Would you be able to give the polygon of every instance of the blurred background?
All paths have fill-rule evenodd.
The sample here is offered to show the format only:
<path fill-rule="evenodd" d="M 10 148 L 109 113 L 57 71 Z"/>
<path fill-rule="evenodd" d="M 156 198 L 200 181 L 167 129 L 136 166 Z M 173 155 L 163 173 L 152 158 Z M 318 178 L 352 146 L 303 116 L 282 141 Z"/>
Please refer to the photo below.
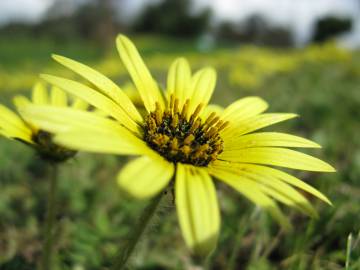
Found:
<path fill-rule="evenodd" d="M 12 108 L 11 99 L 16 94 L 28 95 L 39 74 L 45 72 L 69 77 L 74 76 L 52 61 L 50 55 L 56 53 L 81 61 L 109 76 L 132 95 L 129 77 L 120 62 L 114 43 L 117 33 L 125 33 L 132 38 L 156 78 L 165 86 L 167 69 L 174 58 L 180 56 L 188 58 L 194 70 L 210 64 L 218 70 L 218 84 L 212 101 L 225 106 L 235 99 L 250 95 L 261 96 L 270 103 L 270 112 L 295 112 L 301 117 L 270 129 L 278 130 L 307 137 L 322 145 L 323 149 L 306 151 L 334 165 L 338 170 L 337 174 L 294 173 L 329 196 L 334 205 L 330 207 L 311 198 L 321 218 L 312 220 L 292 210 L 284 209 L 295 226 L 294 232 L 283 232 L 270 217 L 234 191 L 220 184 L 218 190 L 222 213 L 222 229 L 218 248 L 207 262 L 206 269 L 245 269 L 254 270 L 291 269 L 298 270 L 319 269 L 330 270 L 345 269 L 346 251 L 349 250 L 350 270 L 360 269 L 359 217 L 360 207 L 360 88 L 360 0 L 100 0 L 0 0 L 0 102 Z M 59 270 L 107 269 L 116 249 L 122 243 L 146 202 L 137 202 L 123 194 L 116 186 L 115 175 L 128 159 L 111 156 L 79 153 L 76 158 L 66 163 L 61 170 L 57 240 Z M 36 269 L 41 249 L 41 230 L 46 204 L 48 168 L 27 146 L 0 137 L 0 269 L 10 270 Z M 136 269 L 192 269 L 193 263 L 179 231 L 174 207 L 170 205 L 162 209 L 132 258 L 131 266 Z M 353 234 L 353 241 L 349 246 L 348 235 Z"/>

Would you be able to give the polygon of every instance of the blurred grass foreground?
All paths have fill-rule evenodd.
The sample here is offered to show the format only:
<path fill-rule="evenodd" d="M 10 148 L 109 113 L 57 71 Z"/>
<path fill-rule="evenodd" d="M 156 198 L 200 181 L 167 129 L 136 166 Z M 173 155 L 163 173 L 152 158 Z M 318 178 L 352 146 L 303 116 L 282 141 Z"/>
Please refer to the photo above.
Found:
<path fill-rule="evenodd" d="M 250 45 L 238 46 L 227 44 L 215 47 L 204 47 L 201 40 L 191 40 L 153 35 L 136 35 L 133 39 L 138 46 L 147 64 L 159 81 L 165 83 L 166 71 L 172 60 L 178 56 L 186 57 L 195 69 L 211 64 L 217 69 L 219 77 L 214 99 L 223 106 L 238 98 L 251 95 L 261 96 L 270 103 L 270 111 L 299 113 L 300 119 L 279 125 L 280 130 L 310 138 L 323 146 L 315 155 L 334 164 L 339 173 L 321 175 L 304 172 L 296 174 L 329 196 L 335 206 L 329 207 L 315 200 L 314 204 L 321 218 L 313 220 L 288 209 L 283 209 L 295 225 L 294 232 L 283 232 L 267 214 L 254 207 L 239 194 L 222 185 L 218 190 L 222 215 L 222 229 L 218 248 L 207 262 L 206 269 L 238 269 L 261 270 L 281 269 L 300 270 L 316 269 L 333 270 L 344 269 L 346 261 L 352 270 L 360 269 L 360 244 L 358 215 L 360 211 L 360 142 L 358 136 L 360 132 L 360 52 L 341 49 L 331 42 L 299 49 L 277 49 Z M 114 177 L 120 165 L 125 164 L 126 158 L 82 153 L 62 167 L 60 178 L 58 226 L 56 233 L 57 265 L 60 270 L 107 269 L 119 244 L 123 243 L 145 203 L 134 201 L 119 190 Z M 21 144 L 0 138 L 0 269 L 11 270 L 35 269 L 41 250 L 41 226 L 45 215 L 48 168 L 28 148 Z M 29 95 L 31 87 L 38 79 L 38 73 L 48 72 L 72 77 L 52 62 L 49 55 L 56 53 L 78 60 L 93 67 L 129 89 L 128 94 L 132 95 L 131 86 L 114 47 L 101 50 L 94 45 L 80 40 L 75 40 L 66 46 L 58 45 L 56 41 L 44 38 L 38 39 L 12 37 L 0 42 L 0 98 L 2 103 L 10 106 L 12 96 L 19 93 Z M 131 266 L 137 269 L 192 269 L 193 263 L 191 257 L 182 240 L 178 227 L 174 209 L 163 208 L 155 219 L 132 259 Z"/>

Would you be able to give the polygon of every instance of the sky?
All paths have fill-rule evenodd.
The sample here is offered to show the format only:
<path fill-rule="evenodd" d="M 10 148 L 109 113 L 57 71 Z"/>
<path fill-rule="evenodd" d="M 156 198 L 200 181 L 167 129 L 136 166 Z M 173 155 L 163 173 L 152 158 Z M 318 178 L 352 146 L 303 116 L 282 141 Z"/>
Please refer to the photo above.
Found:
<path fill-rule="evenodd" d="M 207 6 L 209 6 L 213 8 L 216 21 L 225 20 L 239 21 L 254 13 L 264 15 L 272 24 L 290 27 L 295 35 L 295 40 L 298 45 L 305 44 L 310 38 L 315 21 L 320 17 L 330 14 L 342 16 L 349 16 L 354 18 L 355 24 L 353 33 L 344 38 L 344 43 L 358 43 L 360 46 L 360 0 L 194 0 L 195 4 L 195 11 Z M 14 20 L 34 22 L 39 21 L 54 1 L 55 0 L 0 0 L 0 25 Z M 131 16 L 136 14 L 147 3 L 149 3 L 160 0 L 118 0 L 126 3 L 128 8 L 127 13 Z M 62 0 L 65 5 L 84 0 Z"/>
<path fill-rule="evenodd" d="M 318 18 L 328 14 L 332 14 L 340 16 L 349 16 L 357 20 L 360 16 L 360 0 L 197 0 L 197 6 L 206 6 L 207 3 L 211 2 L 212 7 L 216 10 L 216 18 L 221 19 L 226 18 L 234 20 L 240 20 L 245 18 L 250 15 L 255 13 L 264 15 L 271 22 L 276 25 L 283 25 L 288 26 L 295 32 L 295 39 L 297 43 L 304 43 L 310 39 L 314 24 Z"/>
<path fill-rule="evenodd" d="M 0 24 L 6 23 L 6 22 L 15 20 L 22 21 L 35 21 L 41 18 L 45 11 L 49 8 L 53 1 L 54 0 L 0 0 Z"/>

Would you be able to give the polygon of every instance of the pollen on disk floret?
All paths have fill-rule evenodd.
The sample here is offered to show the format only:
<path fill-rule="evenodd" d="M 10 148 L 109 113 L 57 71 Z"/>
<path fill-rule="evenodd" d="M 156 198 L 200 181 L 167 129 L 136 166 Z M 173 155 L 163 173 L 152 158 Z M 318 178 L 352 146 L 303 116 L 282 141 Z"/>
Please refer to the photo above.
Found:
<path fill-rule="evenodd" d="M 213 112 L 204 120 L 199 116 L 204 104 L 199 104 L 192 113 L 189 110 L 190 99 L 187 99 L 182 107 L 179 106 L 179 99 L 171 95 L 167 108 L 163 111 L 158 103 L 156 103 L 156 109 L 146 117 L 144 128 L 144 138 L 148 145 L 159 153 L 168 160 L 175 163 L 178 162 L 192 164 L 196 166 L 206 166 L 212 161 L 216 159 L 218 155 L 223 151 L 223 141 L 218 132 L 225 128 L 228 123 L 223 121 Z"/>

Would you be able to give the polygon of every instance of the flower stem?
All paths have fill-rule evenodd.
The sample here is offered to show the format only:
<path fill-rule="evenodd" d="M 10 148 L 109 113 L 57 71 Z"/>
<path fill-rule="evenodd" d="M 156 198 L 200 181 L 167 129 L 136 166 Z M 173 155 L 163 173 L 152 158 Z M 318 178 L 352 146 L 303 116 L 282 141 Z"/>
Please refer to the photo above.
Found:
<path fill-rule="evenodd" d="M 52 268 L 53 255 L 54 233 L 54 227 L 56 215 L 56 204 L 57 188 L 58 168 L 56 164 L 51 164 L 51 172 L 50 183 L 47 202 L 47 210 L 45 223 L 44 238 L 43 252 L 42 259 L 42 270 L 51 270 Z"/>
<path fill-rule="evenodd" d="M 113 265 L 109 270 L 120 270 L 124 268 L 128 260 L 131 255 L 144 232 L 152 217 L 155 213 L 158 206 L 163 196 L 164 192 L 162 192 L 151 200 L 142 212 L 137 223 L 134 227 L 130 234 L 125 246 L 122 246 L 115 257 Z"/>

